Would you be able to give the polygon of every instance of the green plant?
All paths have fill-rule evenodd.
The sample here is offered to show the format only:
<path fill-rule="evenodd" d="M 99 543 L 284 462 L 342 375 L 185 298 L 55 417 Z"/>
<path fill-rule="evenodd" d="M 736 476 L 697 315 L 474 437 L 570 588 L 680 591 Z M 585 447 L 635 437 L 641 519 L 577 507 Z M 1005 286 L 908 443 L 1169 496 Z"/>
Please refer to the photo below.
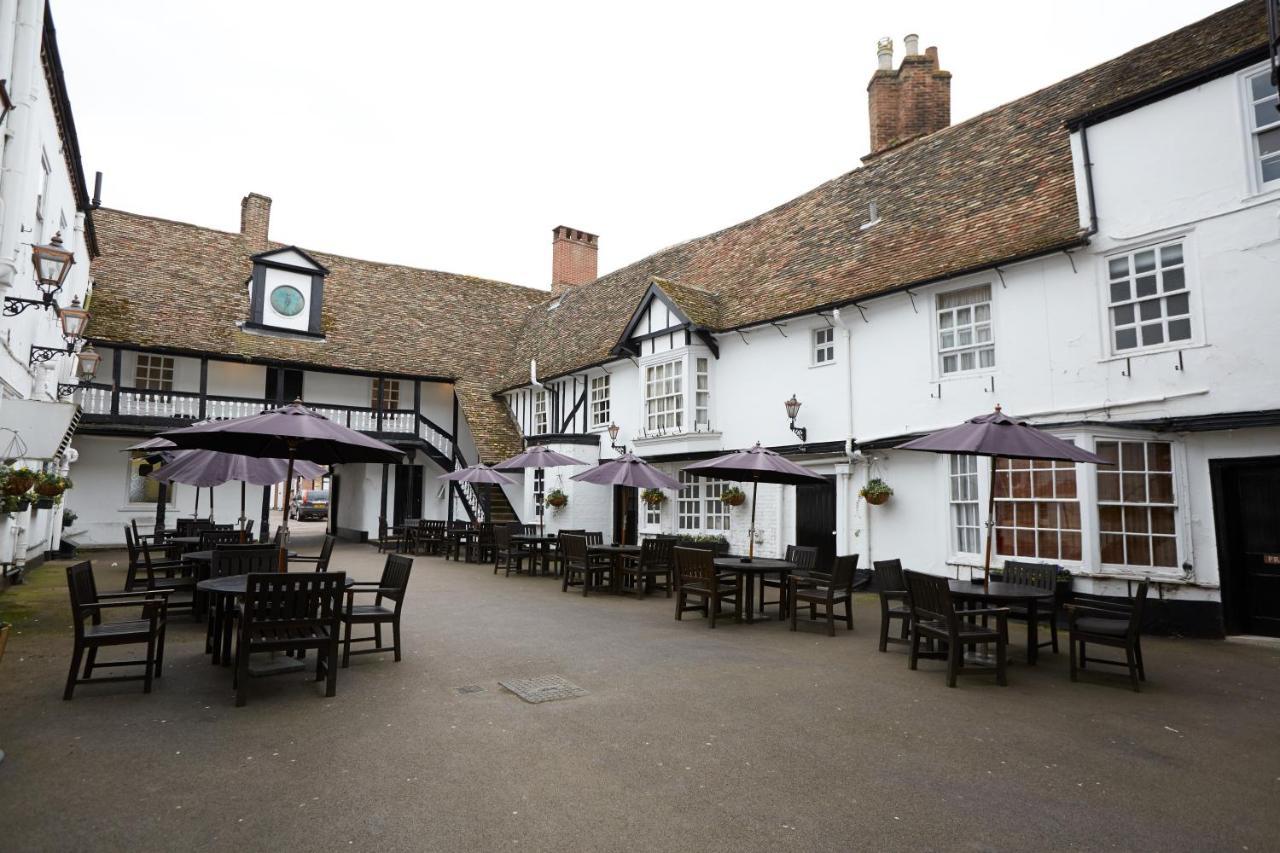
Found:
<path fill-rule="evenodd" d="M 3 490 L 6 495 L 20 495 L 28 491 L 40 476 L 38 472 L 25 467 L 8 469 L 4 471 L 3 484 Z"/>
<path fill-rule="evenodd" d="M 866 483 L 859 493 L 869 504 L 876 505 L 883 504 L 889 497 L 893 495 L 893 491 L 881 478 L 873 478 Z"/>
<path fill-rule="evenodd" d="M 746 500 L 746 495 L 744 491 L 737 487 L 727 487 L 721 493 L 720 500 L 727 505 L 733 507 L 742 505 Z"/>
<path fill-rule="evenodd" d="M 717 545 L 728 546 L 728 540 L 724 535 L 704 534 L 682 534 L 677 537 L 677 541 L 682 543 L 706 545 Z"/>
<path fill-rule="evenodd" d="M 11 514 L 15 512 L 24 511 L 29 507 L 31 502 L 30 495 L 26 493 L 20 494 L 5 494 L 0 497 L 0 512 Z"/>
<path fill-rule="evenodd" d="M 545 504 L 554 508 L 561 508 L 567 505 L 568 499 L 567 495 L 561 490 L 557 488 L 545 494 L 544 499 Z"/>
<path fill-rule="evenodd" d="M 659 506 L 667 500 L 667 496 L 661 489 L 653 488 L 647 488 L 641 492 L 640 497 L 643 502 L 648 506 L 652 508 Z"/>
<path fill-rule="evenodd" d="M 65 508 L 62 519 L 62 527 L 69 527 L 73 525 L 78 518 L 78 514 L 73 510 Z"/>

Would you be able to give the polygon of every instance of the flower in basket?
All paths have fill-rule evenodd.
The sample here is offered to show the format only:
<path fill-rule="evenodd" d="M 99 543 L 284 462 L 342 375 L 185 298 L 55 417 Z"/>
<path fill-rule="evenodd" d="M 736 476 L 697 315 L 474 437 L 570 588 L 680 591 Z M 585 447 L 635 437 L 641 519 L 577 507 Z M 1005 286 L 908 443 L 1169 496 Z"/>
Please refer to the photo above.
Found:
<path fill-rule="evenodd" d="M 667 500 L 667 496 L 661 489 L 655 488 L 646 488 L 641 492 L 640 497 L 643 502 L 650 508 L 654 508 L 658 507 Z"/>
<path fill-rule="evenodd" d="M 893 493 L 893 491 L 881 478 L 875 478 L 868 481 L 864 487 L 860 490 L 859 494 L 871 505 L 880 505 L 886 502 Z"/>
<path fill-rule="evenodd" d="M 26 510 L 30 504 L 30 495 L 26 493 L 20 494 L 5 494 L 0 497 L 0 512 L 10 514 Z"/>
<path fill-rule="evenodd" d="M 544 499 L 545 504 L 557 509 L 564 507 L 567 503 L 568 499 L 566 494 L 561 489 L 555 489 L 545 494 Z"/>
<path fill-rule="evenodd" d="M 70 478 L 55 474 L 42 474 L 37 476 L 34 486 L 36 493 L 46 498 L 56 498 L 61 496 L 65 490 L 71 488 L 73 484 Z"/>
<path fill-rule="evenodd" d="M 5 495 L 20 495 L 30 490 L 40 475 L 32 469 L 21 467 L 9 469 L 4 472 L 3 485 L 2 489 Z"/>
<path fill-rule="evenodd" d="M 737 487 L 728 487 L 721 492 L 720 499 L 724 504 L 733 507 L 741 506 L 746 500 L 746 495 L 744 491 Z"/>

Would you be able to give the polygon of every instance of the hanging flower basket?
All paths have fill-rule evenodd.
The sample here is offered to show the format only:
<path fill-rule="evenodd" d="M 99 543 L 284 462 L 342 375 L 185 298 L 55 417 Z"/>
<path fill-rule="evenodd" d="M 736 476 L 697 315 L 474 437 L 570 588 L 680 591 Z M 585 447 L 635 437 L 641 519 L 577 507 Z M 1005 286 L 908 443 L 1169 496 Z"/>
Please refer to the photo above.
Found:
<path fill-rule="evenodd" d="M 729 487 L 721 493 L 720 500 L 725 504 L 731 507 L 735 507 L 743 505 L 746 500 L 746 495 L 744 491 L 736 487 Z"/>
<path fill-rule="evenodd" d="M 643 502 L 650 508 L 657 508 L 667 500 L 667 496 L 661 489 L 653 488 L 647 488 L 641 492 L 640 497 Z"/>
<path fill-rule="evenodd" d="M 868 504 L 878 506 L 884 504 L 893 495 L 893 491 L 882 479 L 876 478 L 869 481 L 860 491 L 860 495 Z"/>
<path fill-rule="evenodd" d="M 34 489 L 37 494 L 46 498 L 59 498 L 67 489 L 72 487 L 71 479 L 57 475 L 40 475 L 35 482 Z"/>
<path fill-rule="evenodd" d="M 567 505 L 568 499 L 566 494 L 560 490 L 556 489 L 546 494 L 544 498 L 545 504 L 555 509 L 559 509 Z"/>
<path fill-rule="evenodd" d="M 30 490 L 38 478 L 37 472 L 24 468 L 10 470 L 4 480 L 3 491 L 7 495 L 20 495 Z"/>

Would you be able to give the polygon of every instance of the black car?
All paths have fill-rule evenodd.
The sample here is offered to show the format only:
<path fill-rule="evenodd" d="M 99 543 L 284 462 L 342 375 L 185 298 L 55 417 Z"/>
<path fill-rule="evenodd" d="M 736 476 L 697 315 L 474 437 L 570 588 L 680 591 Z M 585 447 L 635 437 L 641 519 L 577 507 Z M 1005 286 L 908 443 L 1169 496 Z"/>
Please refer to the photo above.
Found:
<path fill-rule="evenodd" d="M 314 520 L 324 520 L 328 519 L 329 495 L 328 490 L 322 489 L 305 489 L 294 499 L 291 511 L 291 517 L 299 521 Z"/>

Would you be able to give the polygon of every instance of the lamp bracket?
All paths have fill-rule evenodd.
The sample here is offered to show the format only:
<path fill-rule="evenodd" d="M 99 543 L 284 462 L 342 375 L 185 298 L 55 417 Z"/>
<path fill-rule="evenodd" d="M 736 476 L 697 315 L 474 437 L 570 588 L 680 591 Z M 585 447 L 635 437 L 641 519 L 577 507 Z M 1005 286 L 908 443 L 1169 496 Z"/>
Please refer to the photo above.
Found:
<path fill-rule="evenodd" d="M 71 384 L 59 383 L 57 387 L 57 397 L 61 399 L 72 395 L 81 387 L 77 384 Z"/>
<path fill-rule="evenodd" d="M 797 427 L 793 419 L 790 424 L 790 429 L 800 440 L 803 445 L 807 440 L 807 427 Z"/>
<path fill-rule="evenodd" d="M 37 346 L 33 345 L 30 350 L 29 362 L 29 366 L 50 361 L 54 356 L 69 354 L 74 351 L 73 344 L 60 348 Z"/>
<path fill-rule="evenodd" d="M 17 297 L 4 297 L 3 306 L 3 316 L 16 316 L 21 314 L 28 308 L 33 307 L 42 308 L 47 310 L 53 306 L 52 300 L 35 300 Z"/>

